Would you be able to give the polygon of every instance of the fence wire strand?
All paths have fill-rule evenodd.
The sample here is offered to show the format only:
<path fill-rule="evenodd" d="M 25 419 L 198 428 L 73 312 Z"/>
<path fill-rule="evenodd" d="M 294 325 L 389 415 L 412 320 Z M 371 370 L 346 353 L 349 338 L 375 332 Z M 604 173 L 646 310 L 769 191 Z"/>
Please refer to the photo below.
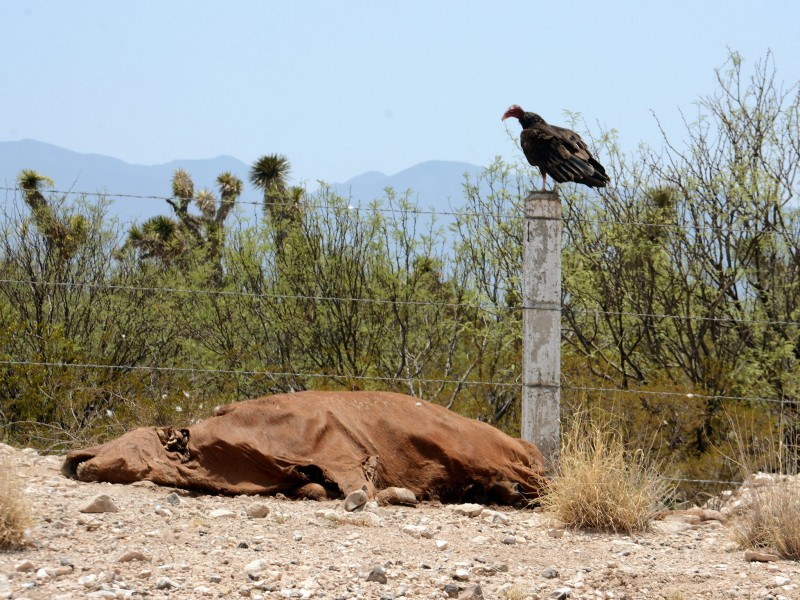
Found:
<path fill-rule="evenodd" d="M 252 369 L 233 369 L 107 364 L 91 362 L 31 361 L 6 359 L 0 361 L 0 365 L 56 368 L 136 371 L 254 377 L 363 381 L 466 386 L 487 386 L 521 390 L 524 386 L 520 381 L 508 382 L 485 381 L 451 378 L 396 377 L 334 373 L 309 373 Z M 315 302 L 350 302 L 412 306 L 439 306 L 447 308 L 465 308 L 492 311 L 524 311 L 531 307 L 502 305 L 478 302 L 441 302 L 318 295 L 275 294 L 240 291 L 171 287 L 118 285 L 86 282 L 59 282 L 16 279 L 0 279 L 0 284 L 95 289 L 143 293 L 191 294 L 208 296 L 287 300 L 305 300 Z M 618 394 L 706 401 L 730 401 L 787 405 L 799 405 L 800 400 L 754 396 L 718 395 L 685 391 L 670 391 L 561 384 L 561 390 L 589 394 Z M 499 220 L 523 217 L 521 209 L 515 212 L 423 209 L 416 206 L 383 206 L 373 203 L 366 206 L 317 202 L 310 202 L 303 206 L 310 210 L 359 211 L 393 214 L 409 214 L 460 218 L 483 217 Z M 612 311 L 561 306 L 562 313 L 591 316 L 618 316 L 645 319 L 665 319 L 722 323 L 795 327 L 800 326 L 799 321 L 766 319 L 741 319 L 724 316 L 679 315 L 629 311 Z M 722 231 L 730 233 L 774 233 L 797 236 L 800 232 L 771 228 L 718 226 L 705 223 L 651 222 L 632 220 L 584 219 L 564 214 L 563 222 L 586 224 L 592 226 L 607 225 L 702 231 Z M 87 197 L 96 196 L 125 200 L 174 201 L 174 196 L 150 195 L 51 189 L 46 192 L 59 195 Z M 668 481 L 709 485 L 740 486 L 748 482 L 714 479 L 698 479 L 674 477 L 661 477 Z M 237 200 L 236 204 L 262 207 L 263 200 Z M 25 192 L 21 187 L 0 186 L 0 190 L 16 193 Z M 292 202 L 277 202 L 277 206 L 294 207 Z"/>
<path fill-rule="evenodd" d="M 651 222 L 632 220 L 606 219 L 582 219 L 569 215 L 563 215 L 562 220 L 566 223 L 576 223 L 596 225 L 610 225 L 670 229 L 681 229 L 697 231 L 725 232 L 738 234 L 767 233 L 800 236 L 800 231 L 792 231 L 775 227 L 774 225 L 767 230 L 757 227 L 722 226 L 705 223 L 669 222 Z M 423 209 L 417 206 L 401 207 L 378 206 L 373 203 L 365 206 L 359 205 L 349 205 L 315 202 L 311 202 L 303 205 L 310 210 L 347 210 L 395 214 L 409 214 L 463 218 L 472 217 L 489 217 L 500 220 L 521 217 L 522 210 L 515 212 Z M 176 196 L 140 195 L 110 192 L 95 192 L 49 189 L 47 193 L 81 197 L 96 196 L 122 199 L 174 201 Z M 248 206 L 263 206 L 264 200 L 245 200 L 237 199 L 236 204 Z M 0 190 L 17 193 L 26 191 L 22 188 L 14 186 L 0 186 Z M 294 202 L 271 202 L 274 207 L 292 208 L 296 206 Z M 196 196 L 189 200 L 194 201 Z"/>

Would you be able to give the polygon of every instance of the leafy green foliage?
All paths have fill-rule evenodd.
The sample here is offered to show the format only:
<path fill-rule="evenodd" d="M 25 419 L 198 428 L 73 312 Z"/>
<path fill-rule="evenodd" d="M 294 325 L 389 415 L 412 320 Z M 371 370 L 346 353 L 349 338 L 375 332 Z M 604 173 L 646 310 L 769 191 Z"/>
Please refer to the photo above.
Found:
<path fill-rule="evenodd" d="M 371 207 L 357 208 L 324 187 L 313 195 L 286 183 L 291 166 L 287 158 L 274 153 L 256 160 L 249 178 L 264 191 L 265 218 L 257 223 L 235 220 L 242 182 L 227 172 L 219 175 L 217 192 L 196 189 L 185 170 L 174 173 L 170 212 L 123 231 L 104 214 L 104 200 L 72 204 L 44 192 L 52 182 L 30 170 L 20 174 L 21 200 L 8 205 L 0 227 L 0 416 L 7 436 L 45 445 L 106 436 L 139 423 L 183 423 L 207 415 L 213 405 L 268 393 L 307 389 L 394 389 L 429 399 L 517 434 L 520 430 L 523 200 L 532 185 L 529 167 L 496 160 L 479 177 L 464 182 L 464 209 L 446 225 L 421 213 L 391 190 Z M 619 418 L 621 439 L 631 448 L 649 448 L 680 477 L 729 480 L 736 470 L 719 457 L 730 449 L 728 411 L 752 420 L 759 434 L 778 426 L 786 448 L 797 448 L 800 435 L 800 330 L 800 218 L 795 191 L 800 160 L 800 96 L 777 85 L 769 56 L 747 78 L 736 56 L 718 74 L 719 91 L 699 101 L 697 120 L 687 123 L 684 145 L 664 138 L 664 150 L 622 154 L 611 131 L 594 140 L 612 178 L 612 186 L 591 194 L 562 185 L 564 213 L 562 351 L 565 414 L 597 405 Z M 768 403 L 738 397 L 775 399 Z"/>

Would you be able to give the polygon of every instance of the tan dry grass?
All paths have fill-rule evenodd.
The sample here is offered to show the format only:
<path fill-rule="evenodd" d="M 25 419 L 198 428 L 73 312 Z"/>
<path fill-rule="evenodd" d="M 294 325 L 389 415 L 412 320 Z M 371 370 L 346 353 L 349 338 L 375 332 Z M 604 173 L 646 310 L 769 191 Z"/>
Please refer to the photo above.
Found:
<path fill-rule="evenodd" d="M 543 507 L 567 527 L 608 531 L 628 534 L 646 529 L 657 511 L 670 493 L 670 488 L 649 463 L 641 450 L 631 453 L 624 446 L 620 431 L 610 423 L 610 417 L 603 414 L 593 414 L 592 418 L 584 414 L 577 415 L 562 436 L 561 452 L 558 467 L 542 501 Z"/>
<path fill-rule="evenodd" d="M 0 550 L 9 550 L 23 546 L 26 542 L 26 530 L 32 525 L 32 516 L 30 504 L 24 496 L 21 490 L 19 481 L 5 461 L 0 456 Z"/>
<path fill-rule="evenodd" d="M 765 437 L 759 437 L 752 422 L 742 420 L 737 414 L 728 415 L 732 439 L 738 453 L 738 459 L 726 458 L 739 466 L 745 483 L 735 497 L 742 500 L 742 504 L 735 507 L 730 527 L 730 532 L 735 542 L 743 548 L 761 548 L 768 549 L 784 558 L 800 560 L 800 477 L 797 466 L 797 459 L 800 449 L 795 446 L 786 445 L 784 432 L 779 426 Z M 764 482 L 764 473 L 770 474 Z"/>
<path fill-rule="evenodd" d="M 731 532 L 735 541 L 743 548 L 769 548 L 784 558 L 796 560 L 800 558 L 800 483 L 794 476 L 783 480 L 750 489 L 748 499 L 738 517 L 731 525 Z"/>

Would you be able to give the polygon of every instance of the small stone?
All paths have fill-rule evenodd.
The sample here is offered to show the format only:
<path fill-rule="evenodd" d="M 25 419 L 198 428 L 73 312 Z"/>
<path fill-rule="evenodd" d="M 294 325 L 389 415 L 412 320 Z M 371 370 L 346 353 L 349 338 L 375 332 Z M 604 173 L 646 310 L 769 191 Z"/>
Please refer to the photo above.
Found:
<path fill-rule="evenodd" d="M 458 568 L 453 575 L 453 579 L 460 581 L 469 581 L 469 571 L 463 568 Z"/>
<path fill-rule="evenodd" d="M 498 511 L 488 509 L 484 509 L 480 514 L 481 521 L 492 524 L 507 525 L 510 521 L 510 517 L 507 515 Z"/>
<path fill-rule="evenodd" d="M 466 503 L 464 504 L 456 505 L 452 507 L 453 512 L 457 514 L 464 515 L 470 517 L 477 517 L 483 512 L 484 508 L 482 505 L 471 503 Z"/>
<path fill-rule="evenodd" d="M 388 487 L 377 493 L 377 499 L 379 503 L 384 504 L 398 505 L 415 506 L 419 503 L 413 491 L 406 488 L 396 487 Z"/>
<path fill-rule="evenodd" d="M 788 585 L 791 581 L 791 579 L 784 576 L 776 576 L 775 579 L 775 584 L 778 586 L 783 586 Z"/>
<path fill-rule="evenodd" d="M 444 590 L 448 597 L 453 598 L 457 598 L 462 588 L 454 584 L 447 584 L 444 586 Z"/>
<path fill-rule="evenodd" d="M 90 502 L 80 509 L 80 512 L 87 513 L 119 512 L 119 508 L 115 503 L 111 497 L 105 494 L 101 494 L 93 498 Z"/>
<path fill-rule="evenodd" d="M 129 551 L 120 556 L 117 561 L 118 562 L 122 563 L 134 561 L 150 562 L 151 558 L 140 551 Z"/>
<path fill-rule="evenodd" d="M 269 515 L 270 511 L 268 505 L 262 502 L 255 502 L 246 508 L 246 512 L 247 516 L 253 518 L 263 518 Z"/>
<path fill-rule="evenodd" d="M 433 537 L 433 533 L 424 525 L 413 525 L 409 524 L 404 526 L 401 531 L 416 538 L 423 538 L 430 539 Z"/>
<path fill-rule="evenodd" d="M 244 566 L 244 571 L 249 577 L 254 579 L 257 575 L 267 567 L 267 563 L 264 559 L 259 559 L 253 561 Z"/>
<path fill-rule="evenodd" d="M 571 595 L 571 588 L 567 587 L 563 587 L 555 590 L 551 592 L 550 597 L 559 600 L 564 600 Z"/>
<path fill-rule="evenodd" d="M 754 550 L 745 550 L 744 557 L 745 561 L 752 562 L 771 562 L 778 561 L 779 557 L 774 554 L 766 552 Z"/>
<path fill-rule="evenodd" d="M 208 513 L 209 518 L 219 519 L 220 518 L 231 518 L 236 517 L 236 513 L 230 510 L 226 509 L 214 509 Z"/>
<path fill-rule="evenodd" d="M 437 549 L 440 550 L 447 550 L 449 546 L 449 542 L 444 540 L 436 540 L 435 543 Z"/>
<path fill-rule="evenodd" d="M 382 584 L 386 584 L 388 580 L 387 579 L 384 568 L 379 565 L 375 565 L 366 578 L 367 581 L 371 581 L 376 582 Z"/>
<path fill-rule="evenodd" d="M 157 487 L 157 484 L 149 480 L 140 480 L 132 483 L 129 485 L 136 487 L 150 488 L 154 488 Z"/>
<path fill-rule="evenodd" d="M 167 577 L 159 577 L 156 581 L 155 585 L 156 589 L 176 589 L 180 588 L 180 585 L 171 579 Z"/>
<path fill-rule="evenodd" d="M 344 511 L 351 512 L 358 510 L 363 509 L 368 499 L 367 491 L 363 489 L 360 489 L 350 492 L 347 496 L 344 502 Z"/>
<path fill-rule="evenodd" d="M 172 506 L 175 507 L 181 504 L 182 500 L 178 494 L 173 492 L 166 497 L 165 501 Z"/>
<path fill-rule="evenodd" d="M 28 572 L 34 570 L 35 566 L 34 563 L 29 560 L 26 560 L 19 563 L 15 566 L 15 571 L 20 572 Z"/>
<path fill-rule="evenodd" d="M 553 567 L 549 567 L 541 573 L 542 577 L 546 579 L 553 579 L 559 577 L 559 572 Z"/>
<path fill-rule="evenodd" d="M 142 579 L 146 579 L 152 576 L 152 570 L 150 569 L 144 569 L 140 571 L 139 571 L 137 575 L 137 577 Z"/>
<path fill-rule="evenodd" d="M 501 543 L 508 545 L 512 545 L 516 544 L 516 537 L 512 535 L 513 536 L 508 536 L 503 539 Z"/>
<path fill-rule="evenodd" d="M 552 538 L 558 539 L 562 538 L 565 532 L 566 531 L 562 528 L 552 528 L 547 530 L 547 535 Z"/>
<path fill-rule="evenodd" d="M 82 586 L 88 588 L 92 588 L 97 584 L 98 578 L 97 574 L 90 574 L 83 576 L 78 579 L 78 583 Z"/>
<path fill-rule="evenodd" d="M 482 589 L 480 585 L 473 585 L 462 591 L 458 596 L 458 600 L 484 600 L 484 597 Z"/>
<path fill-rule="evenodd" d="M 162 517 L 167 518 L 171 517 L 173 513 L 169 509 L 165 508 L 160 505 L 156 505 L 154 511 L 155 509 L 155 513 Z"/>

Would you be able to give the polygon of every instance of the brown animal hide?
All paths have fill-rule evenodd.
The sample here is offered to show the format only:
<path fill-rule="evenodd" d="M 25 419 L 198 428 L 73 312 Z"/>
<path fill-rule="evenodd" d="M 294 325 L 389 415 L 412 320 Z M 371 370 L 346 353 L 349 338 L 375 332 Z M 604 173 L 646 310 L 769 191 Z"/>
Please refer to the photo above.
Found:
<path fill-rule="evenodd" d="M 398 393 L 310 391 L 269 396 L 222 406 L 214 416 L 184 429 L 150 427 L 137 429 L 105 444 L 68 453 L 61 472 L 78 480 L 128 483 L 145 479 L 162 485 L 233 494 L 304 494 L 303 490 L 314 489 L 313 497 L 339 497 L 364 486 L 371 498 L 378 491 L 389 487 L 409 488 L 421 499 L 519 503 L 539 496 L 544 480 L 543 458 L 536 446 L 508 436 L 490 425 L 460 416 L 440 406 Z"/>

